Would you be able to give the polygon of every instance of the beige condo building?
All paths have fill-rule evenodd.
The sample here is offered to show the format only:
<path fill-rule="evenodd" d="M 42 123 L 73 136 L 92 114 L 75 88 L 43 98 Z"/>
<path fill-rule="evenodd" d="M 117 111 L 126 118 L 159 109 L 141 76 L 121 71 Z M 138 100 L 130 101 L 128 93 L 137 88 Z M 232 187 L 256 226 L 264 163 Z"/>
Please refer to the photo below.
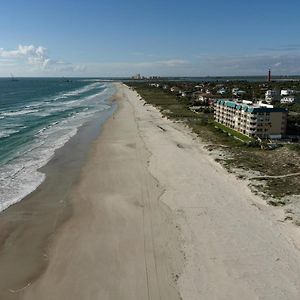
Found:
<path fill-rule="evenodd" d="M 225 99 L 220 99 L 215 103 L 214 116 L 215 121 L 250 137 L 254 137 L 278 139 L 282 138 L 286 134 L 287 116 L 287 110 L 280 108 L 275 108 L 271 105 L 259 104 L 254 104 L 250 101 L 237 102 Z"/>

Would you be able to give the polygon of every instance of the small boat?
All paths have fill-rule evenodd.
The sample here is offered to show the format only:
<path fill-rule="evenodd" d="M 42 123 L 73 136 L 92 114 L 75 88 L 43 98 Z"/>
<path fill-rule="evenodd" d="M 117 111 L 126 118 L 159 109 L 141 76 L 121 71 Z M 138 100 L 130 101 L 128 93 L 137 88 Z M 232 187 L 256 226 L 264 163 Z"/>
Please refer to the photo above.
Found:
<path fill-rule="evenodd" d="M 67 83 L 72 82 L 72 80 L 64 77 L 62 77 L 62 82 L 69 82 Z"/>
<path fill-rule="evenodd" d="M 15 78 L 13 74 L 11 74 L 11 81 L 17 81 L 19 80 Z"/>

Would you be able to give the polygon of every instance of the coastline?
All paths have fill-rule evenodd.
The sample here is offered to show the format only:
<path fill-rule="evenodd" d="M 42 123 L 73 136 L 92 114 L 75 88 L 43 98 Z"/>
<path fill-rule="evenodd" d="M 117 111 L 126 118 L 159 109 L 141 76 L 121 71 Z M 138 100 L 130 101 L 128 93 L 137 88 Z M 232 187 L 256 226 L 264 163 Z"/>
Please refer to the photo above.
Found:
<path fill-rule="evenodd" d="M 139 94 L 120 84 L 118 90 L 118 111 L 104 125 L 101 133 L 93 143 L 76 182 L 68 194 L 72 205 L 72 215 L 61 225 L 52 238 L 47 260 L 48 265 L 37 277 L 33 278 L 18 292 L 4 299 L 46 300 L 51 299 L 129 299 L 241 299 L 300 299 L 300 244 L 299 232 L 280 221 L 283 216 L 279 209 L 268 206 L 257 196 L 253 195 L 245 183 L 229 173 L 210 156 L 203 143 L 194 137 L 188 129 L 163 117 L 157 109 L 140 100 Z"/>
<path fill-rule="evenodd" d="M 174 279 L 182 264 L 179 248 L 179 238 L 175 225 L 172 220 L 172 212 L 165 206 L 161 204 L 159 200 L 164 190 L 148 170 L 148 161 L 150 154 L 145 147 L 142 139 L 137 133 L 138 129 L 134 115 L 134 110 L 127 100 L 124 104 L 124 94 L 120 86 L 118 109 L 114 117 L 108 120 L 103 127 L 103 131 L 93 145 L 88 160 L 81 171 L 81 175 L 78 183 L 71 192 L 73 211 L 72 217 L 61 228 L 55 237 L 50 251 L 48 268 L 40 277 L 21 293 L 21 299 L 122 299 L 180 299 Z M 178 266 L 174 266 L 170 261 L 174 257 L 178 257 Z M 68 253 L 67 257 L 62 253 Z"/>
<path fill-rule="evenodd" d="M 18 299 L 20 291 L 41 274 L 46 269 L 48 262 L 47 254 L 53 237 L 58 229 L 66 220 L 72 216 L 72 207 L 69 197 L 69 192 L 74 184 L 78 181 L 80 169 L 85 162 L 87 158 L 91 143 L 96 139 L 102 129 L 101 127 L 112 114 L 116 107 L 114 103 L 110 109 L 97 114 L 97 117 L 82 125 L 71 139 L 60 148 L 56 150 L 54 155 L 50 161 L 39 170 L 45 174 L 45 180 L 33 191 L 20 201 L 10 206 L 6 209 L 0 212 L 0 299 Z"/>

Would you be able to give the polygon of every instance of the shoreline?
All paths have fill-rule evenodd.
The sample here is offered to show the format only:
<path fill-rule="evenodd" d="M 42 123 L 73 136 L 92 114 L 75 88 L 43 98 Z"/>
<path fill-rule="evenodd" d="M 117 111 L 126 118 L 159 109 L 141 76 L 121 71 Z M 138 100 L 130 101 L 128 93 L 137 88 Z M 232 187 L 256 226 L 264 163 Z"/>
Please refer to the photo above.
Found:
<path fill-rule="evenodd" d="M 88 96 L 78 99 L 72 102 L 86 100 L 84 101 L 97 100 L 100 98 L 100 102 L 95 112 L 95 107 L 92 107 L 91 113 L 87 107 L 77 114 L 72 111 L 64 120 L 60 119 L 43 125 L 38 127 L 38 131 L 31 137 L 34 141 L 24 153 L 8 161 L 4 166 L 4 172 L 8 169 L 6 176 L 7 178 L 11 177 L 13 180 L 7 184 L 8 188 L 6 186 L 6 182 L 4 182 L 4 190 L 2 191 L 0 207 L 0 214 L 9 207 L 20 202 L 34 192 L 46 179 L 46 173 L 55 158 L 63 147 L 77 134 L 81 127 L 88 126 L 94 122 L 98 118 L 102 119 L 102 110 L 106 110 L 106 105 L 110 106 L 109 100 L 114 92 L 113 84 L 105 85 L 101 82 L 99 86 L 104 87 L 99 93 L 99 90 Z M 51 134 L 47 133 L 50 129 L 56 134 L 59 128 L 65 133 L 61 133 L 51 140 Z M 84 91 L 89 91 L 95 82 L 77 90 L 79 94 Z M 55 97 L 58 99 L 66 97 L 74 92 L 66 92 Z M 32 152 L 34 153 L 31 160 L 28 159 L 23 161 L 22 158 Z M 12 170 L 20 165 L 23 166 L 12 174 L 9 171 L 10 167 Z M 43 107 L 43 100 L 40 104 L 33 104 L 33 106 Z M 40 148 L 39 142 L 43 146 L 45 150 L 35 151 Z M 40 114 L 47 119 L 49 115 Z M 19 159 L 23 164 L 14 161 Z M 40 134 L 43 138 L 43 143 L 41 140 Z M 44 137 L 44 133 L 46 133 L 47 138 Z M 20 115 L 25 115 L 21 111 Z M 26 181 L 27 176 L 30 180 Z M 39 119 L 37 122 L 42 123 Z M 58 128 L 54 128 L 59 124 Z M 37 147 L 33 146 L 37 143 Z M 24 173 L 24 175 L 18 176 Z"/>
<path fill-rule="evenodd" d="M 128 103 L 124 104 L 123 88 L 120 86 L 118 98 L 122 98 L 118 103 L 119 108 L 113 117 L 104 124 L 102 133 L 92 146 L 88 160 L 82 169 L 79 182 L 71 192 L 71 196 L 74 209 L 72 217 L 61 228 L 54 238 L 50 252 L 50 263 L 47 269 L 40 277 L 21 293 L 21 299 L 58 299 L 62 298 L 79 299 L 167 299 L 181 300 L 174 280 L 182 265 L 182 260 L 179 248 L 179 237 L 172 219 L 172 213 L 167 206 L 162 205 L 159 200 L 164 192 L 163 188 L 148 170 L 148 161 L 151 154 L 147 150 L 140 136 L 136 135 L 137 125 L 131 117 L 134 113 L 133 108 Z M 170 263 L 170 254 L 178 259 L 178 267 Z M 68 256 L 60 256 L 68 250 Z M 166 226 L 165 230 L 161 231 L 162 226 Z M 163 236 L 157 238 L 156 233 Z M 112 287 L 116 284 L 117 288 Z"/>
<path fill-rule="evenodd" d="M 0 275 L 0 299 L 18 299 L 17 293 L 29 284 L 28 283 L 37 278 L 46 269 L 48 262 L 47 252 L 57 229 L 72 215 L 72 207 L 68 195 L 71 188 L 78 181 L 80 169 L 87 159 L 90 146 L 101 132 L 103 124 L 112 114 L 116 106 L 112 101 L 112 107 L 106 111 L 99 113 L 91 120 L 81 126 L 76 134 L 60 148 L 56 150 L 54 155 L 46 165 L 38 170 L 45 174 L 45 180 L 33 191 L 20 201 L 11 205 L 0 213 L 0 264 L 1 268 Z M 72 155 L 68 154 L 72 151 Z"/>
<path fill-rule="evenodd" d="M 104 124 L 101 134 L 94 141 L 78 178 L 68 195 L 72 204 L 72 215 L 53 235 L 46 269 L 19 293 L 5 299 L 43 300 L 64 299 L 138 300 L 143 299 L 197 300 L 202 299 L 300 299 L 300 240 L 299 231 L 280 221 L 282 217 L 280 210 L 267 205 L 257 196 L 253 195 L 245 182 L 230 174 L 210 156 L 203 143 L 194 137 L 190 130 L 163 117 L 157 109 L 141 100 L 138 94 L 122 84 L 118 84 L 118 109 L 115 115 Z"/>

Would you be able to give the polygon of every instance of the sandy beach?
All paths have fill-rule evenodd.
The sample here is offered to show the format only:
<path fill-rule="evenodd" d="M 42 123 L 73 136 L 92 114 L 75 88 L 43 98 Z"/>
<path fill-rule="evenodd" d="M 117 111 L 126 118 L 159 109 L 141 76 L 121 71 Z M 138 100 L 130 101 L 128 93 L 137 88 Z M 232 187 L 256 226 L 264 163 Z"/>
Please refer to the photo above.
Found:
<path fill-rule="evenodd" d="M 124 85 L 118 84 L 118 110 L 105 124 L 102 132 L 92 145 L 87 159 L 69 195 L 72 214 L 56 230 L 47 249 L 43 251 L 47 264 L 15 291 L 2 285 L 2 299 L 51 300 L 55 299 L 148 300 L 251 299 L 300 299 L 300 233 L 296 226 L 282 222 L 283 216 L 282 209 L 268 206 L 248 189 L 247 183 L 226 172 L 209 154 L 204 148 L 204 144 L 182 125 L 163 118 L 157 109 L 148 105 L 133 91 Z M 17 266 L 13 266 L 10 276 L 20 271 Z M 0 276 L 5 277 L 3 271 Z"/>

